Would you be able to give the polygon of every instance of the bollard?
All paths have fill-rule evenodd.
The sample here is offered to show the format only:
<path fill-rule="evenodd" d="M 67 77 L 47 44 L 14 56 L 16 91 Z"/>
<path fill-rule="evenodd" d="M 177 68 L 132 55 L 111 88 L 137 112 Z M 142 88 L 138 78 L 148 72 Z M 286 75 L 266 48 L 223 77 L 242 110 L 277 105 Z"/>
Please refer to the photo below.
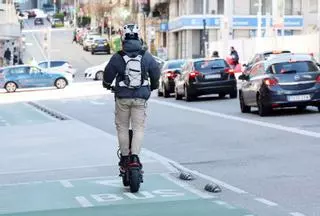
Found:
<path fill-rule="evenodd" d="M 206 185 L 204 189 L 209 192 L 216 193 L 218 193 L 222 191 L 220 187 L 219 186 L 215 184 L 210 183 Z"/>

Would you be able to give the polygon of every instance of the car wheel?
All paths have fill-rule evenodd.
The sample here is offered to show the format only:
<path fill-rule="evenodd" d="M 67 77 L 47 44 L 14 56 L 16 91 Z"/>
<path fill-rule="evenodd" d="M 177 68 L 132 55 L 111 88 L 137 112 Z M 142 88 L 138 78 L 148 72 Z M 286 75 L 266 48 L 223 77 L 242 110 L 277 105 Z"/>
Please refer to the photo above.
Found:
<path fill-rule="evenodd" d="M 167 90 L 163 84 L 163 94 L 165 98 L 171 97 L 170 96 L 170 94 Z"/>
<path fill-rule="evenodd" d="M 94 55 L 96 53 L 92 51 L 91 54 Z"/>
<path fill-rule="evenodd" d="M 17 87 L 17 85 L 13 82 L 8 82 L 7 84 L 6 82 L 5 88 L 8 93 L 12 93 L 16 91 Z"/>
<path fill-rule="evenodd" d="M 219 98 L 224 98 L 226 94 L 224 93 L 219 93 Z"/>
<path fill-rule="evenodd" d="M 163 94 L 158 87 L 158 91 L 157 94 L 158 92 L 158 97 L 164 96 L 163 95 Z"/>
<path fill-rule="evenodd" d="M 229 94 L 231 99 L 237 98 L 237 94 L 238 94 L 237 90 L 232 90 L 234 91 L 230 92 L 230 94 Z"/>
<path fill-rule="evenodd" d="M 189 102 L 194 100 L 194 97 L 191 95 L 190 94 L 187 87 L 185 86 L 184 88 L 185 100 Z"/>
<path fill-rule="evenodd" d="M 244 101 L 243 95 L 241 93 L 239 97 L 240 104 L 240 108 L 242 113 L 250 113 L 251 111 L 251 107 L 246 105 Z"/>
<path fill-rule="evenodd" d="M 307 106 L 303 105 L 299 105 L 298 107 L 297 105 L 297 110 L 300 112 L 302 112 L 306 110 Z"/>
<path fill-rule="evenodd" d="M 98 71 L 95 76 L 95 80 L 102 80 L 103 78 L 103 71 Z"/>
<path fill-rule="evenodd" d="M 67 85 L 67 81 L 63 78 L 59 78 L 55 81 L 55 85 L 57 89 L 64 89 Z"/>
<path fill-rule="evenodd" d="M 176 90 L 175 88 L 175 99 L 177 100 L 181 100 L 182 99 L 182 95 L 178 94 L 177 88 Z"/>
<path fill-rule="evenodd" d="M 259 95 L 258 94 L 257 98 L 258 112 L 261 117 L 266 116 L 270 113 L 271 109 L 263 104 L 262 99 L 261 101 L 261 96 Z"/>

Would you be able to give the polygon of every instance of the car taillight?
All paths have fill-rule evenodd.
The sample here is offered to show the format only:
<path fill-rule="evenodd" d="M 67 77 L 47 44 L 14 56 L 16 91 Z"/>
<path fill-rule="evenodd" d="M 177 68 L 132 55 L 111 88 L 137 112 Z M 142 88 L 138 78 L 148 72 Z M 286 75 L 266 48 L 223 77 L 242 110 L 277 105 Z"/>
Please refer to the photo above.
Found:
<path fill-rule="evenodd" d="M 320 84 L 320 76 L 319 74 L 316 80 L 316 82 Z"/>
<path fill-rule="evenodd" d="M 177 75 L 172 71 L 167 71 L 166 73 L 166 77 L 171 78 L 175 78 Z"/>
<path fill-rule="evenodd" d="M 268 86 L 274 86 L 278 84 L 278 80 L 273 78 L 266 78 L 264 81 L 264 83 Z"/>
<path fill-rule="evenodd" d="M 234 73 L 236 71 L 233 69 L 229 68 L 225 68 L 224 71 L 226 73 Z"/>
<path fill-rule="evenodd" d="M 198 76 L 202 74 L 198 71 L 193 71 L 189 73 L 189 79 L 193 79 Z"/>

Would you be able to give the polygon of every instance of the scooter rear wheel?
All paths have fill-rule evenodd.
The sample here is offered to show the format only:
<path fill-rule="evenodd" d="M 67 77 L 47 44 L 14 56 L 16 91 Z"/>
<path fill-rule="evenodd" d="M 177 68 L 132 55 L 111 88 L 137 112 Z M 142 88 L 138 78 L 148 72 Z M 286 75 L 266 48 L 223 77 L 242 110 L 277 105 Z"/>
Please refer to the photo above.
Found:
<path fill-rule="evenodd" d="M 132 168 L 129 170 L 130 184 L 130 190 L 133 194 L 134 193 L 138 192 L 140 188 L 141 178 L 141 172 L 139 168 Z"/>

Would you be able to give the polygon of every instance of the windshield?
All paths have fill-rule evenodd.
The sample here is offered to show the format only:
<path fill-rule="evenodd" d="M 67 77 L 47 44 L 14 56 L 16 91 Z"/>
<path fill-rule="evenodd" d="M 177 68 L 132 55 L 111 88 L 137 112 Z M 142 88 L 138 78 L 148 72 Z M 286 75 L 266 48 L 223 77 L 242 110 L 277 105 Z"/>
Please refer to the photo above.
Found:
<path fill-rule="evenodd" d="M 177 61 L 173 61 L 168 63 L 168 69 L 179 68 L 181 68 L 185 61 L 183 60 L 179 60 Z"/>
<path fill-rule="evenodd" d="M 270 52 L 264 53 L 264 56 L 265 60 L 269 58 L 271 55 L 275 55 L 287 53 L 292 53 L 289 51 L 272 51 L 274 52 Z"/>
<path fill-rule="evenodd" d="M 309 61 L 299 61 L 295 62 L 283 62 L 272 65 L 272 69 L 273 73 L 277 74 L 290 73 L 296 73 L 313 72 L 318 71 L 318 69 L 316 65 L 313 62 Z"/>
<path fill-rule="evenodd" d="M 216 59 L 218 60 L 208 60 L 198 61 L 194 63 L 194 66 L 195 70 L 199 71 L 203 70 L 214 69 L 219 69 L 224 68 L 228 66 L 225 61 L 221 59 Z"/>

